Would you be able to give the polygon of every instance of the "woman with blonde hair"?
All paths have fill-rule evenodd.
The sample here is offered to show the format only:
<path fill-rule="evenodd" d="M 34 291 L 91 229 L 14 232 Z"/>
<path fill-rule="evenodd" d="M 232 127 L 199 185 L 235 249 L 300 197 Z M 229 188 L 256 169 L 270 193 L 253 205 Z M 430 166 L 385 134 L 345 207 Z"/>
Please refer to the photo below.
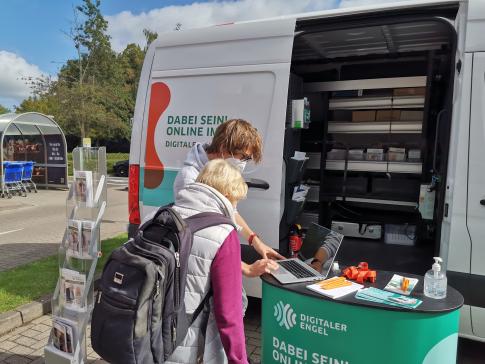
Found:
<path fill-rule="evenodd" d="M 187 335 L 168 360 L 167 363 L 193 363 L 202 362 L 206 364 L 235 363 L 247 364 L 243 319 L 241 262 L 239 238 L 234 226 L 224 224 L 203 229 L 194 234 L 193 243 L 188 265 L 185 296 L 185 306 L 188 314 L 192 314 L 211 289 L 213 294 L 208 305 L 208 315 L 200 315 L 189 329 Z M 188 185 L 180 190 L 176 197 L 174 209 L 184 218 L 203 212 L 218 212 L 235 222 L 234 209 L 240 199 L 246 198 L 247 186 L 238 169 L 223 159 L 215 159 L 208 162 L 197 177 L 196 182 Z"/>

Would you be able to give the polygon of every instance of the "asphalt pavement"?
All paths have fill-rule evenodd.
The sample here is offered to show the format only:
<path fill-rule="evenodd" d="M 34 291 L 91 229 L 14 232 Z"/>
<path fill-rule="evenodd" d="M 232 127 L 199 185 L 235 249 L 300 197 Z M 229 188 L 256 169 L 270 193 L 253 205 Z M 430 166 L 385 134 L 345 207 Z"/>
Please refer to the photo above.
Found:
<path fill-rule="evenodd" d="M 66 223 L 66 204 L 67 190 L 53 189 L 46 190 L 40 189 L 38 193 L 29 193 L 26 197 L 16 196 L 10 199 L 0 199 L 0 271 L 12 268 L 56 253 L 63 236 Z M 124 184 L 118 178 L 114 181 L 108 180 L 108 201 L 101 227 L 101 238 L 105 239 L 127 231 L 128 217 L 126 179 Z"/>

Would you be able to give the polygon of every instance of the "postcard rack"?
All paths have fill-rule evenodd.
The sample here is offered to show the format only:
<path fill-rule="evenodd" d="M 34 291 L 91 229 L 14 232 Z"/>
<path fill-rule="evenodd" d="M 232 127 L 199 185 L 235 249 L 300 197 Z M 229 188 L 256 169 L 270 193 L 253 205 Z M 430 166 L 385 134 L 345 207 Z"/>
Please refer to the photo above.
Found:
<path fill-rule="evenodd" d="M 100 241 L 100 223 L 106 206 L 107 196 L 106 151 L 104 147 L 96 148 L 78 147 L 73 150 L 73 179 L 66 202 L 66 229 L 59 250 L 59 277 L 52 301 L 52 312 L 53 328 L 47 345 L 44 350 L 46 364 L 86 364 L 87 353 L 86 348 L 86 329 L 89 322 L 94 303 L 94 280 L 97 262 L 101 250 Z"/>

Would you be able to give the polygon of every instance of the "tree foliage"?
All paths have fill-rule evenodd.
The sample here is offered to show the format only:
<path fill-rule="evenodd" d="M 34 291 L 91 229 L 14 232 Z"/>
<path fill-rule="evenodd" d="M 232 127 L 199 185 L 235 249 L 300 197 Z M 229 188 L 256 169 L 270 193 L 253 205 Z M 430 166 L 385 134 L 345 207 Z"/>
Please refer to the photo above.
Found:
<path fill-rule="evenodd" d="M 2 114 L 10 112 L 10 110 L 2 105 L 0 105 L 0 114 Z"/>
<path fill-rule="evenodd" d="M 100 9 L 100 0 L 83 0 L 82 4 L 75 8 L 73 26 L 68 34 L 77 53 L 77 57 L 69 60 L 62 66 L 55 81 L 49 78 L 40 78 L 28 81 L 34 94 L 25 100 L 16 108 L 16 112 L 37 111 L 54 116 L 67 135 L 79 137 L 90 137 L 96 140 L 124 142 L 130 138 L 130 120 L 133 116 L 138 82 L 145 53 L 150 43 L 157 38 L 157 34 L 147 29 L 143 30 L 147 44 L 144 49 L 135 44 L 129 44 L 119 55 L 111 47 L 110 37 L 107 33 L 108 24 L 102 15 Z"/>

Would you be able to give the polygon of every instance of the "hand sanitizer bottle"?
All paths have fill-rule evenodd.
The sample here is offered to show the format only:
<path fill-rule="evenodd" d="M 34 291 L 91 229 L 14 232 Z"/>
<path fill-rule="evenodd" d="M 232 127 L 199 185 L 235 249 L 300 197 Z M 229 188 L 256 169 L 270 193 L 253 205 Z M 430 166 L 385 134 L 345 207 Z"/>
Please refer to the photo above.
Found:
<path fill-rule="evenodd" d="M 432 269 L 426 272 L 424 279 L 424 295 L 431 298 L 437 299 L 441 299 L 446 297 L 447 285 L 447 279 L 445 273 L 441 271 L 441 264 L 443 260 L 439 257 L 434 257 L 435 263 L 432 265 Z"/>

